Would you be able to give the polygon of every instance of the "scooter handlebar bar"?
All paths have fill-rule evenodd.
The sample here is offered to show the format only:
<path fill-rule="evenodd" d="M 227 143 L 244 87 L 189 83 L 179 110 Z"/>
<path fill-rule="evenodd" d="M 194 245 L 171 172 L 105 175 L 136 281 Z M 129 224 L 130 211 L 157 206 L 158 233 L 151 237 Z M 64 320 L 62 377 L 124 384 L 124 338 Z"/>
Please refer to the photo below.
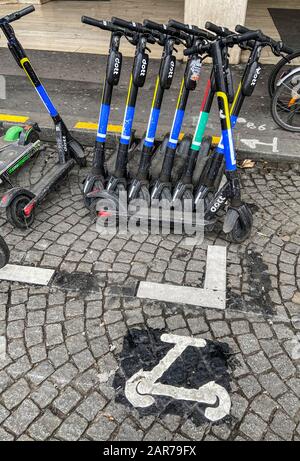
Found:
<path fill-rule="evenodd" d="M 181 40 L 185 40 L 187 38 L 185 34 L 180 31 L 178 31 L 163 24 L 160 24 L 155 22 L 147 19 L 142 22 L 144 26 L 152 31 L 156 31 L 164 35 L 167 35 Z"/>
<path fill-rule="evenodd" d="M 209 40 L 214 40 L 215 36 L 204 30 L 199 28 L 199 27 L 192 25 L 187 25 L 173 19 L 172 19 L 168 21 L 168 26 L 186 33 L 187 34 L 193 36 L 198 37 Z"/>
<path fill-rule="evenodd" d="M 212 32 L 218 36 L 222 37 L 226 37 L 235 33 L 231 31 L 227 28 L 218 26 L 208 21 L 207 23 L 206 21 L 205 28 L 208 30 Z"/>
<path fill-rule="evenodd" d="M 264 42 L 268 44 L 273 48 L 277 50 L 286 54 L 293 54 L 294 50 L 286 45 L 282 42 L 280 41 L 276 41 L 270 37 L 265 35 L 261 32 L 261 38 L 260 36 L 259 41 Z M 246 33 L 251 32 L 251 30 L 241 25 L 237 25 L 235 29 L 237 33 L 245 34 Z"/>
<path fill-rule="evenodd" d="M 27 15 L 35 11 L 35 7 L 32 5 L 29 6 L 24 8 L 23 9 L 16 12 L 10 14 L 0 19 L 0 24 L 9 23 L 10 23 L 19 19 L 22 17 Z"/>
<path fill-rule="evenodd" d="M 149 35 L 150 33 L 150 31 L 145 27 L 142 24 L 129 21 L 120 18 L 114 17 L 113 16 L 111 20 L 112 24 L 113 24 L 120 27 L 126 28 L 134 32 L 140 33 L 142 34 Z"/>
<path fill-rule="evenodd" d="M 239 45 L 241 43 L 259 39 L 261 37 L 261 33 L 258 29 L 257 31 L 251 31 L 241 35 L 238 35 L 234 34 L 221 39 L 225 45 L 227 43 L 230 44 L 235 44 Z M 185 56 L 189 56 L 203 52 L 209 52 L 211 44 L 207 44 L 205 45 L 197 45 L 192 47 L 185 50 L 184 49 L 184 54 Z"/>
<path fill-rule="evenodd" d="M 98 20 L 90 17 L 84 16 L 82 16 L 81 21 L 82 23 L 96 27 L 100 28 L 100 29 L 109 31 L 113 32 L 118 30 L 118 28 L 111 23 L 111 22 L 103 20 Z"/>

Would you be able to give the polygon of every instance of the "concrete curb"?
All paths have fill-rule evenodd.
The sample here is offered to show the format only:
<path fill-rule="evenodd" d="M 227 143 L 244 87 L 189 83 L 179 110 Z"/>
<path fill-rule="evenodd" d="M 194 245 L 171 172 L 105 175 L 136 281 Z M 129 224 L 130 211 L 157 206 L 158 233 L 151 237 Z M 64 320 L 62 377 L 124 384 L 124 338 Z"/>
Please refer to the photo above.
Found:
<path fill-rule="evenodd" d="M 266 152 L 260 149 L 247 149 L 244 144 L 240 142 L 240 136 L 237 136 L 236 143 L 239 159 L 243 160 L 246 159 L 250 159 L 256 161 L 275 163 L 289 163 L 300 164 L 300 151 L 298 155 L 294 151 L 288 153 L 288 148 L 284 154 L 280 153 L 274 153 Z M 89 130 L 70 128 L 70 132 L 79 142 L 88 147 L 93 147 L 95 143 L 95 131 Z M 55 132 L 54 127 L 40 125 L 41 133 L 41 140 L 45 142 L 55 142 Z M 107 149 L 114 149 L 119 138 L 119 135 L 115 133 L 108 133 L 107 138 Z M 16 123 L 4 122 L 3 123 L 4 128 L 8 128 Z M 137 137 L 142 137 L 142 129 L 137 129 L 136 133 Z M 162 136 L 158 136 L 158 140 L 162 140 Z M 292 146 L 295 146 L 294 142 Z"/>

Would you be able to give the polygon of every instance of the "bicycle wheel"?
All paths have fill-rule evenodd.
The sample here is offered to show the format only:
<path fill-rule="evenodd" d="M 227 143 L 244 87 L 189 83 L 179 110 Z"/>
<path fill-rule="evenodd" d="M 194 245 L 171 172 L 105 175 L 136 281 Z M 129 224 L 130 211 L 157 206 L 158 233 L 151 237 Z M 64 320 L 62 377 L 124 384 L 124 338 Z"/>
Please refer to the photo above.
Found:
<path fill-rule="evenodd" d="M 300 70 L 286 79 L 277 89 L 273 98 L 271 108 L 272 116 L 274 120 L 279 126 L 288 131 L 296 132 L 300 132 Z"/>
<path fill-rule="evenodd" d="M 300 50 L 290 55 L 283 57 L 274 67 L 270 75 L 268 85 L 269 94 L 271 98 L 274 96 L 276 89 L 276 85 L 279 80 L 289 73 L 292 67 L 300 66 Z"/>

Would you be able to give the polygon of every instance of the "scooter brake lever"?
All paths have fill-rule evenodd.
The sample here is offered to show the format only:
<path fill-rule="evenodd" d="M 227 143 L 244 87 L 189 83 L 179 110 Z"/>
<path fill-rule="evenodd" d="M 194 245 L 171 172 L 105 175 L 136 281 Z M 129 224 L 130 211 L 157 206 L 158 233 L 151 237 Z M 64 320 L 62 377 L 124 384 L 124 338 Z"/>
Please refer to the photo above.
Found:
<path fill-rule="evenodd" d="M 151 53 L 151 49 L 150 49 L 147 47 L 145 47 L 145 51 L 146 50 L 150 53 Z"/>

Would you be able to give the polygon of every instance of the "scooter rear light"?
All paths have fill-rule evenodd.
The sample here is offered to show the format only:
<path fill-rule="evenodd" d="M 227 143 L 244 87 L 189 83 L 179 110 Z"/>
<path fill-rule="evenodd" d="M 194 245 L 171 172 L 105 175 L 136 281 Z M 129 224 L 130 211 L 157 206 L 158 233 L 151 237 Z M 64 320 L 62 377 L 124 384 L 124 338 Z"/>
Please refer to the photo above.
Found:
<path fill-rule="evenodd" d="M 112 213 L 102 210 L 98 212 L 98 217 L 103 217 L 101 218 L 106 217 L 111 217 L 112 215 Z"/>
<path fill-rule="evenodd" d="M 25 205 L 24 211 L 24 215 L 27 217 L 29 217 L 31 214 L 35 205 L 35 202 L 30 202 L 26 207 Z"/>
<path fill-rule="evenodd" d="M 8 199 L 8 195 L 4 195 L 1 200 L 1 204 L 5 206 L 7 203 Z"/>

